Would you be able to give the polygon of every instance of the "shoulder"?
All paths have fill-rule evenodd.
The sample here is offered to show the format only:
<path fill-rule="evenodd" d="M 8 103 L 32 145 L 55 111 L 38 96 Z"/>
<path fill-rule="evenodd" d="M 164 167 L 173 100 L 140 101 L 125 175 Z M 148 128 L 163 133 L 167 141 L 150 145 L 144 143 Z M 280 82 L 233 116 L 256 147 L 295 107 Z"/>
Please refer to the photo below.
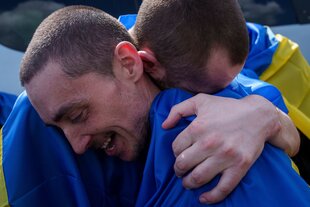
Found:
<path fill-rule="evenodd" d="M 169 129 L 163 129 L 162 124 L 169 114 L 172 107 L 177 104 L 193 96 L 189 93 L 179 89 L 169 89 L 163 91 L 159 94 L 157 96 L 153 102 L 150 112 L 149 117 L 151 132 L 151 140 L 153 147 L 157 146 L 157 148 L 167 148 L 171 149 L 171 143 L 175 138 L 184 128 L 188 126 L 195 117 L 195 116 L 184 117 L 178 121 L 178 123 L 173 128 Z"/>
<path fill-rule="evenodd" d="M 243 74 L 239 74 L 231 83 L 231 84 L 224 89 L 215 94 L 214 95 L 239 99 L 249 95 L 259 95 L 265 98 L 271 102 L 277 107 L 286 113 L 288 112 L 288 111 L 285 105 L 281 92 L 274 86 L 270 84 L 263 81 L 245 76 Z"/>
<path fill-rule="evenodd" d="M 180 89 L 174 88 L 170 88 L 172 89 L 168 89 L 161 92 L 156 96 L 152 104 L 150 112 L 151 116 L 153 114 L 160 114 L 166 116 L 168 115 L 172 107 L 177 104 L 183 101 L 192 97 L 194 95 L 190 93 Z"/>
<path fill-rule="evenodd" d="M 236 81 L 238 81 L 240 85 L 246 89 L 250 96 L 250 94 L 252 94 L 259 95 L 265 98 L 271 102 L 277 107 L 286 113 L 288 112 L 282 95 L 279 89 L 273 85 L 260 80 L 250 78 L 245 76 L 241 74 L 240 74 L 236 77 Z"/>

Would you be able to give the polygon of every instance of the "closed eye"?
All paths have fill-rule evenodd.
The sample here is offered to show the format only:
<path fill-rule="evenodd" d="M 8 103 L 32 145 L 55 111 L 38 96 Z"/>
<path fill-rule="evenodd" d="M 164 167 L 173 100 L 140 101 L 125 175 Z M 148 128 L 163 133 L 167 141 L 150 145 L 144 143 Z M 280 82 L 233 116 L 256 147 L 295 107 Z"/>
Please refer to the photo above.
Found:
<path fill-rule="evenodd" d="M 87 120 L 88 116 L 88 110 L 86 109 L 81 110 L 80 112 L 72 114 L 69 118 L 70 122 L 73 124 L 75 124 L 83 122 Z"/>

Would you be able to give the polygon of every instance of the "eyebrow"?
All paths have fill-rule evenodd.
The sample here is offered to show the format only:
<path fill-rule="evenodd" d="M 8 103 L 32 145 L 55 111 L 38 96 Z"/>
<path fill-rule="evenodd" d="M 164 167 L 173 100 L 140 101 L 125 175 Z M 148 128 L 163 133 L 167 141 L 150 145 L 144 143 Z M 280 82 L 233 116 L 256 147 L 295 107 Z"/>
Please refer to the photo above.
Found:
<path fill-rule="evenodd" d="M 57 122 L 59 121 L 74 108 L 80 107 L 80 106 L 84 105 L 82 100 L 80 100 L 78 101 L 72 102 L 62 105 L 55 114 L 52 118 L 53 122 Z"/>

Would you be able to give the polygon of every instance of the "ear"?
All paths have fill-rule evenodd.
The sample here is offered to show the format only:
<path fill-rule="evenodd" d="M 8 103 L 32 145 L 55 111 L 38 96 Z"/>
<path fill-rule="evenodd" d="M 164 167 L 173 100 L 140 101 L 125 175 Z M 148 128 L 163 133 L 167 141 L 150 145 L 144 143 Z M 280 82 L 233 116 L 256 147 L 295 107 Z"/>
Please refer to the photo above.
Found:
<path fill-rule="evenodd" d="M 134 45 L 129 42 L 125 41 L 121 41 L 115 48 L 114 53 L 115 62 L 116 60 L 114 67 L 114 73 L 116 76 L 120 75 L 124 78 L 128 78 L 134 80 L 134 83 L 135 82 L 140 79 L 140 78 L 143 74 L 143 64 Z"/>
<path fill-rule="evenodd" d="M 157 81 L 159 81 L 163 80 L 166 75 L 166 71 L 156 58 L 153 52 L 148 49 L 143 50 L 139 51 L 138 52 L 138 53 L 140 57 L 143 62 L 144 71 Z"/>

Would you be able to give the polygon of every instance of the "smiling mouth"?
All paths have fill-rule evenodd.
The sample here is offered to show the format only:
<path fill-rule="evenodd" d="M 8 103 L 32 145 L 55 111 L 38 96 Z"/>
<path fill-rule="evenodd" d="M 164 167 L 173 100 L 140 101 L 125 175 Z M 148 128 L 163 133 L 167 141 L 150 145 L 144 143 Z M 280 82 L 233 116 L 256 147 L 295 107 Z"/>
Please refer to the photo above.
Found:
<path fill-rule="evenodd" d="M 103 144 L 101 147 L 101 149 L 102 149 L 106 150 L 109 146 L 111 143 L 112 139 L 110 138 L 108 138 Z"/>
<path fill-rule="evenodd" d="M 110 137 L 111 138 L 109 138 L 105 141 L 101 147 L 101 149 L 106 150 L 104 151 L 108 154 L 112 154 L 111 153 L 115 148 L 115 144 L 113 142 L 114 139 Z"/>

